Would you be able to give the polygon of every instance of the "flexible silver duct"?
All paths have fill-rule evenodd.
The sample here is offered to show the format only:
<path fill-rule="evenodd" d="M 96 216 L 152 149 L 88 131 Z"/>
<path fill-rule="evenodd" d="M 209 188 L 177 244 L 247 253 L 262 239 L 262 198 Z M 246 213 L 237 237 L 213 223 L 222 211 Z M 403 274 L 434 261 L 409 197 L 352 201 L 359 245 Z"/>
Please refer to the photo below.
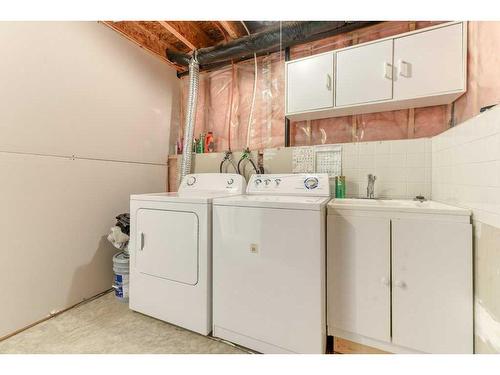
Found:
<path fill-rule="evenodd" d="M 191 172 L 192 148 L 193 140 L 194 126 L 196 115 L 197 100 L 199 84 L 199 64 L 196 57 L 196 51 L 195 51 L 189 63 L 189 93 L 187 102 L 185 126 L 184 133 L 183 154 L 179 184 L 185 176 Z"/>

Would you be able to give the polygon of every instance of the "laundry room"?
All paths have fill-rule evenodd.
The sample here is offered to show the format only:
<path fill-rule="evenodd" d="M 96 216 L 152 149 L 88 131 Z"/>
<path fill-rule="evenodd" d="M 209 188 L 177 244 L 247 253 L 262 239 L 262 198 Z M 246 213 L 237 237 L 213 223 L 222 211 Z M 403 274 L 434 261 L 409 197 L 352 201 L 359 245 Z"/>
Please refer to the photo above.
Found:
<path fill-rule="evenodd" d="M 2 244 L 0 248 L 0 367 L 32 366 L 31 371 L 92 371 L 79 363 L 110 371 L 194 366 L 189 371 L 241 372 L 286 365 L 302 373 L 313 367 L 343 371 L 398 371 L 398 358 L 403 358 L 398 373 L 416 363 L 436 369 L 449 367 L 451 354 L 467 368 L 487 365 L 481 358 L 500 358 L 500 108 L 500 14 L 488 13 L 488 7 L 430 5 L 415 14 L 391 0 L 357 6 L 316 0 L 284 10 L 277 4 L 261 4 L 249 10 L 239 9 L 228 0 L 170 5 L 124 1 L 120 8 L 92 1 L 67 4 L 59 0 L 25 1 L 0 7 L 0 174 Z"/>

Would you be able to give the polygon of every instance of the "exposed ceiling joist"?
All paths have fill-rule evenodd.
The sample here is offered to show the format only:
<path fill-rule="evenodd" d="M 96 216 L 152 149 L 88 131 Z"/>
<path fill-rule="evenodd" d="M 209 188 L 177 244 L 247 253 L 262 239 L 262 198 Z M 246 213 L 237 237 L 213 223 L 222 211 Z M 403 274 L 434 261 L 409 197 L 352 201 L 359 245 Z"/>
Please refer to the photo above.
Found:
<path fill-rule="evenodd" d="M 185 69 L 173 63 L 165 57 L 162 50 L 163 44 L 159 45 L 158 48 L 154 48 L 143 41 L 145 40 L 139 39 L 133 35 L 131 35 L 130 30 L 123 30 L 122 28 L 118 27 L 117 23 L 110 21 L 99 21 L 99 22 L 113 30 L 132 42 L 139 46 L 139 47 L 160 58 L 178 71 L 184 71 Z"/>
<path fill-rule="evenodd" d="M 162 45 L 164 45 L 169 46 L 166 48 L 174 48 L 170 44 L 162 40 L 159 35 L 152 32 L 137 22 L 131 22 L 133 25 L 144 32 L 144 34 L 148 36 Z"/>
<path fill-rule="evenodd" d="M 157 21 L 161 26 L 167 30 L 183 43 L 191 50 L 199 49 L 200 48 L 209 46 L 213 43 L 204 32 L 204 31 L 191 22 L 179 21 Z"/>
<path fill-rule="evenodd" d="M 371 25 L 378 22 L 366 21 L 287 21 L 282 24 L 278 24 L 263 31 L 245 36 L 228 42 L 224 44 L 203 48 L 198 50 L 197 58 L 199 63 L 203 69 L 212 64 L 218 64 L 226 61 L 235 60 L 266 52 L 274 52 L 282 48 L 291 46 L 324 38 L 330 36 L 351 31 Z M 167 59 L 180 65 L 188 66 L 191 56 L 187 54 L 171 50 L 166 50 Z"/>
<path fill-rule="evenodd" d="M 231 39 L 237 39 L 243 36 L 247 35 L 247 33 L 244 27 L 241 23 L 240 21 L 219 21 L 219 23 L 223 29 L 224 29 Z"/>

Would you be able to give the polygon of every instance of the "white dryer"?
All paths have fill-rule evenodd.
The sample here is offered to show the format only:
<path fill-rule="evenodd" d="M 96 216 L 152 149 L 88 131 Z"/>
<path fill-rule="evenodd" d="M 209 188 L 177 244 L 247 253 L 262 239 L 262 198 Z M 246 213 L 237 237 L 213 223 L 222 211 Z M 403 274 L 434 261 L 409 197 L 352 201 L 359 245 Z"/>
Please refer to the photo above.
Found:
<path fill-rule="evenodd" d="M 131 224 L 130 239 L 130 292 L 129 307 L 136 311 L 205 335 L 209 334 L 212 328 L 212 198 L 245 193 L 246 184 L 244 178 L 236 174 L 190 174 L 184 178 L 177 193 L 164 193 L 132 195 L 130 203 Z"/>
<path fill-rule="evenodd" d="M 263 353 L 324 353 L 326 344 L 325 238 L 326 206 L 331 197 L 328 174 L 282 174 L 278 175 L 252 175 L 247 188 L 247 195 L 214 199 L 213 205 L 213 325 L 213 335 Z"/>

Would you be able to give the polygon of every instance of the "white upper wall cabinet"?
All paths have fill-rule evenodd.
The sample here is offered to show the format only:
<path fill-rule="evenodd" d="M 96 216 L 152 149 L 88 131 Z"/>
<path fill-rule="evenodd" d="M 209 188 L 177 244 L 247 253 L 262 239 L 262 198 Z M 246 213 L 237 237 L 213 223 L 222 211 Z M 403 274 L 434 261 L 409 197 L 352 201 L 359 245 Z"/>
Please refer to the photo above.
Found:
<path fill-rule="evenodd" d="M 405 99 L 439 94 L 452 91 L 463 90 L 465 86 L 463 39 L 462 23 L 439 28 L 433 30 L 395 39 L 394 44 L 394 62 L 397 73 L 394 78 L 394 99 Z"/>
<path fill-rule="evenodd" d="M 335 92 L 336 98 L 335 102 L 336 106 L 343 106 L 392 99 L 392 88 L 393 70 L 392 64 L 393 56 L 393 40 L 384 40 L 384 41 L 355 48 L 346 49 L 336 54 L 336 83 Z"/>
<path fill-rule="evenodd" d="M 289 119 L 297 121 L 395 110 L 439 105 L 451 103 L 466 91 L 467 33 L 465 22 L 451 22 L 390 37 L 292 61 L 286 62 L 286 115 Z M 330 75 L 332 63 L 335 63 L 334 76 Z"/>
<path fill-rule="evenodd" d="M 287 90 L 287 100 L 286 105 L 288 114 L 289 113 L 320 109 L 332 107 L 334 103 L 333 94 L 333 54 L 329 53 L 314 56 L 303 59 L 287 64 L 286 74 Z"/>

